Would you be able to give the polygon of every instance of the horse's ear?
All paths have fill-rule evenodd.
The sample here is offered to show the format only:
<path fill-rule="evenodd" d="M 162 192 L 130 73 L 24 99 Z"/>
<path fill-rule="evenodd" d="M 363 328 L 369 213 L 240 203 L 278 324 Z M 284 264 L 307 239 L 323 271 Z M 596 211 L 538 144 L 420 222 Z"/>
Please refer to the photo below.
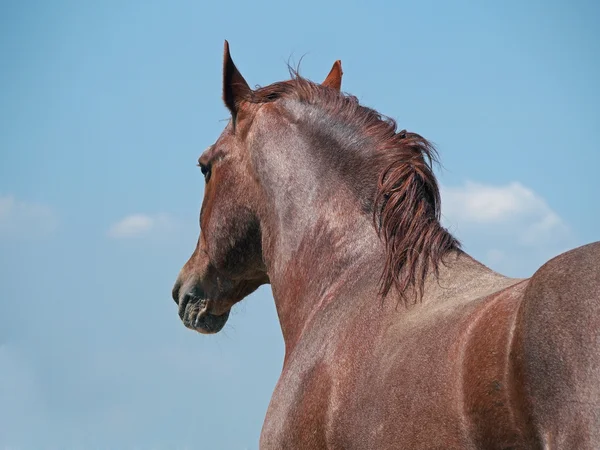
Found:
<path fill-rule="evenodd" d="M 236 117 L 240 102 L 250 94 L 251 89 L 236 67 L 230 55 L 228 40 L 225 40 L 224 47 L 223 74 L 223 100 L 225 104 L 230 111 L 235 124 Z"/>
<path fill-rule="evenodd" d="M 340 59 L 334 62 L 333 66 L 325 80 L 323 81 L 322 85 L 333 88 L 339 91 L 341 88 L 342 77 L 343 73 Z"/>

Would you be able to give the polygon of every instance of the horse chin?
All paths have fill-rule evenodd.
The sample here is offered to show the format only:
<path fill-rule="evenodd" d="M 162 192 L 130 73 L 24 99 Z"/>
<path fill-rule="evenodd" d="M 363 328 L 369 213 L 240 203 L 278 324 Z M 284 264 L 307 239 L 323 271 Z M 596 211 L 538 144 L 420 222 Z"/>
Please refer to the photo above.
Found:
<path fill-rule="evenodd" d="M 198 314 L 193 323 L 191 328 L 198 332 L 202 334 L 213 334 L 219 332 L 223 328 L 227 321 L 229 316 L 230 311 L 224 312 L 226 313 L 220 315 L 216 315 L 207 311 L 203 314 Z"/>
<path fill-rule="evenodd" d="M 195 298 L 196 301 L 187 302 L 187 305 L 180 305 L 184 307 L 180 309 L 180 317 L 185 326 L 202 334 L 214 334 L 218 332 L 223 328 L 229 317 L 230 309 L 220 314 L 216 314 L 209 311 L 211 309 L 208 301 L 204 299 Z"/>

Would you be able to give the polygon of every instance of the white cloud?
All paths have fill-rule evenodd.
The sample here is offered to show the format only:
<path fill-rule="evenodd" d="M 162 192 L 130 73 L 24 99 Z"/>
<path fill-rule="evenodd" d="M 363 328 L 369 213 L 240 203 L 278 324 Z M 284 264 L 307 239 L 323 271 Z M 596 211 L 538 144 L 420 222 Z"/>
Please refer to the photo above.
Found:
<path fill-rule="evenodd" d="M 461 186 L 442 186 L 442 214 L 444 225 L 461 240 L 466 251 L 494 269 L 513 276 L 529 276 L 542 264 L 552 257 L 575 246 L 575 240 L 569 227 L 541 196 L 519 182 L 513 182 L 503 185 L 492 185 L 467 181 Z"/>
<path fill-rule="evenodd" d="M 125 217 L 112 225 L 108 231 L 108 236 L 117 239 L 143 237 L 149 235 L 154 232 L 167 230 L 173 228 L 174 222 L 167 214 L 157 214 L 153 215 L 143 214 L 133 214 Z"/>
<path fill-rule="evenodd" d="M 452 224 L 458 225 L 459 228 L 482 228 L 495 229 L 498 233 L 511 235 L 524 245 L 537 246 L 569 238 L 570 232 L 565 222 L 551 209 L 543 198 L 517 181 L 501 186 L 495 186 L 467 181 L 463 186 L 455 187 L 446 187 L 442 189 L 444 218 Z"/>
<path fill-rule="evenodd" d="M 48 206 L 36 203 L 19 200 L 12 195 L 0 195 L 0 237 L 36 236 L 49 234 L 55 230 L 58 226 L 58 219 L 54 211 Z"/>

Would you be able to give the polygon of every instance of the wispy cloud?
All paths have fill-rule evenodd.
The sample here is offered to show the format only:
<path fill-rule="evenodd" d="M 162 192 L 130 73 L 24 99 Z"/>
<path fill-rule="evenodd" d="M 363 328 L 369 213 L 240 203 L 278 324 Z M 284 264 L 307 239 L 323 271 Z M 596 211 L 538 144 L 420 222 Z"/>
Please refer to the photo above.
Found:
<path fill-rule="evenodd" d="M 58 218 L 53 209 L 46 205 L 17 199 L 14 195 L 0 195 L 0 237 L 28 237 L 46 235 L 56 230 L 58 226 Z"/>
<path fill-rule="evenodd" d="M 125 217 L 111 225 L 107 233 L 109 237 L 117 239 L 135 238 L 147 236 L 155 232 L 165 231 L 174 228 L 174 221 L 168 214 L 156 214 L 152 215 L 146 214 L 132 214 Z"/>

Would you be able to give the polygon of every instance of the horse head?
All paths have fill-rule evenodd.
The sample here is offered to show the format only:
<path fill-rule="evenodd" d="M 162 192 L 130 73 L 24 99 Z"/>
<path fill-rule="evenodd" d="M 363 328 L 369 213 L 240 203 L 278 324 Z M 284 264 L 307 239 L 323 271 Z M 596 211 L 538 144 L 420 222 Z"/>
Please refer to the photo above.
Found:
<path fill-rule="evenodd" d="M 200 234 L 195 250 L 180 272 L 172 292 L 173 298 L 179 307 L 179 315 L 185 326 L 204 334 L 216 333 L 222 329 L 228 318 L 231 307 L 263 284 L 270 283 L 263 256 L 264 232 L 261 218 L 268 204 L 268 195 L 258 182 L 256 162 L 251 156 L 252 150 L 261 144 L 254 129 L 269 130 L 274 114 L 261 114 L 258 105 L 251 102 L 253 91 L 233 63 L 226 40 L 224 51 L 223 74 L 223 100 L 231 115 L 231 119 L 218 139 L 199 157 L 198 164 L 205 179 L 205 192 L 200 214 Z M 330 89 L 340 91 L 342 75 L 341 63 L 337 60 L 322 85 Z"/>

